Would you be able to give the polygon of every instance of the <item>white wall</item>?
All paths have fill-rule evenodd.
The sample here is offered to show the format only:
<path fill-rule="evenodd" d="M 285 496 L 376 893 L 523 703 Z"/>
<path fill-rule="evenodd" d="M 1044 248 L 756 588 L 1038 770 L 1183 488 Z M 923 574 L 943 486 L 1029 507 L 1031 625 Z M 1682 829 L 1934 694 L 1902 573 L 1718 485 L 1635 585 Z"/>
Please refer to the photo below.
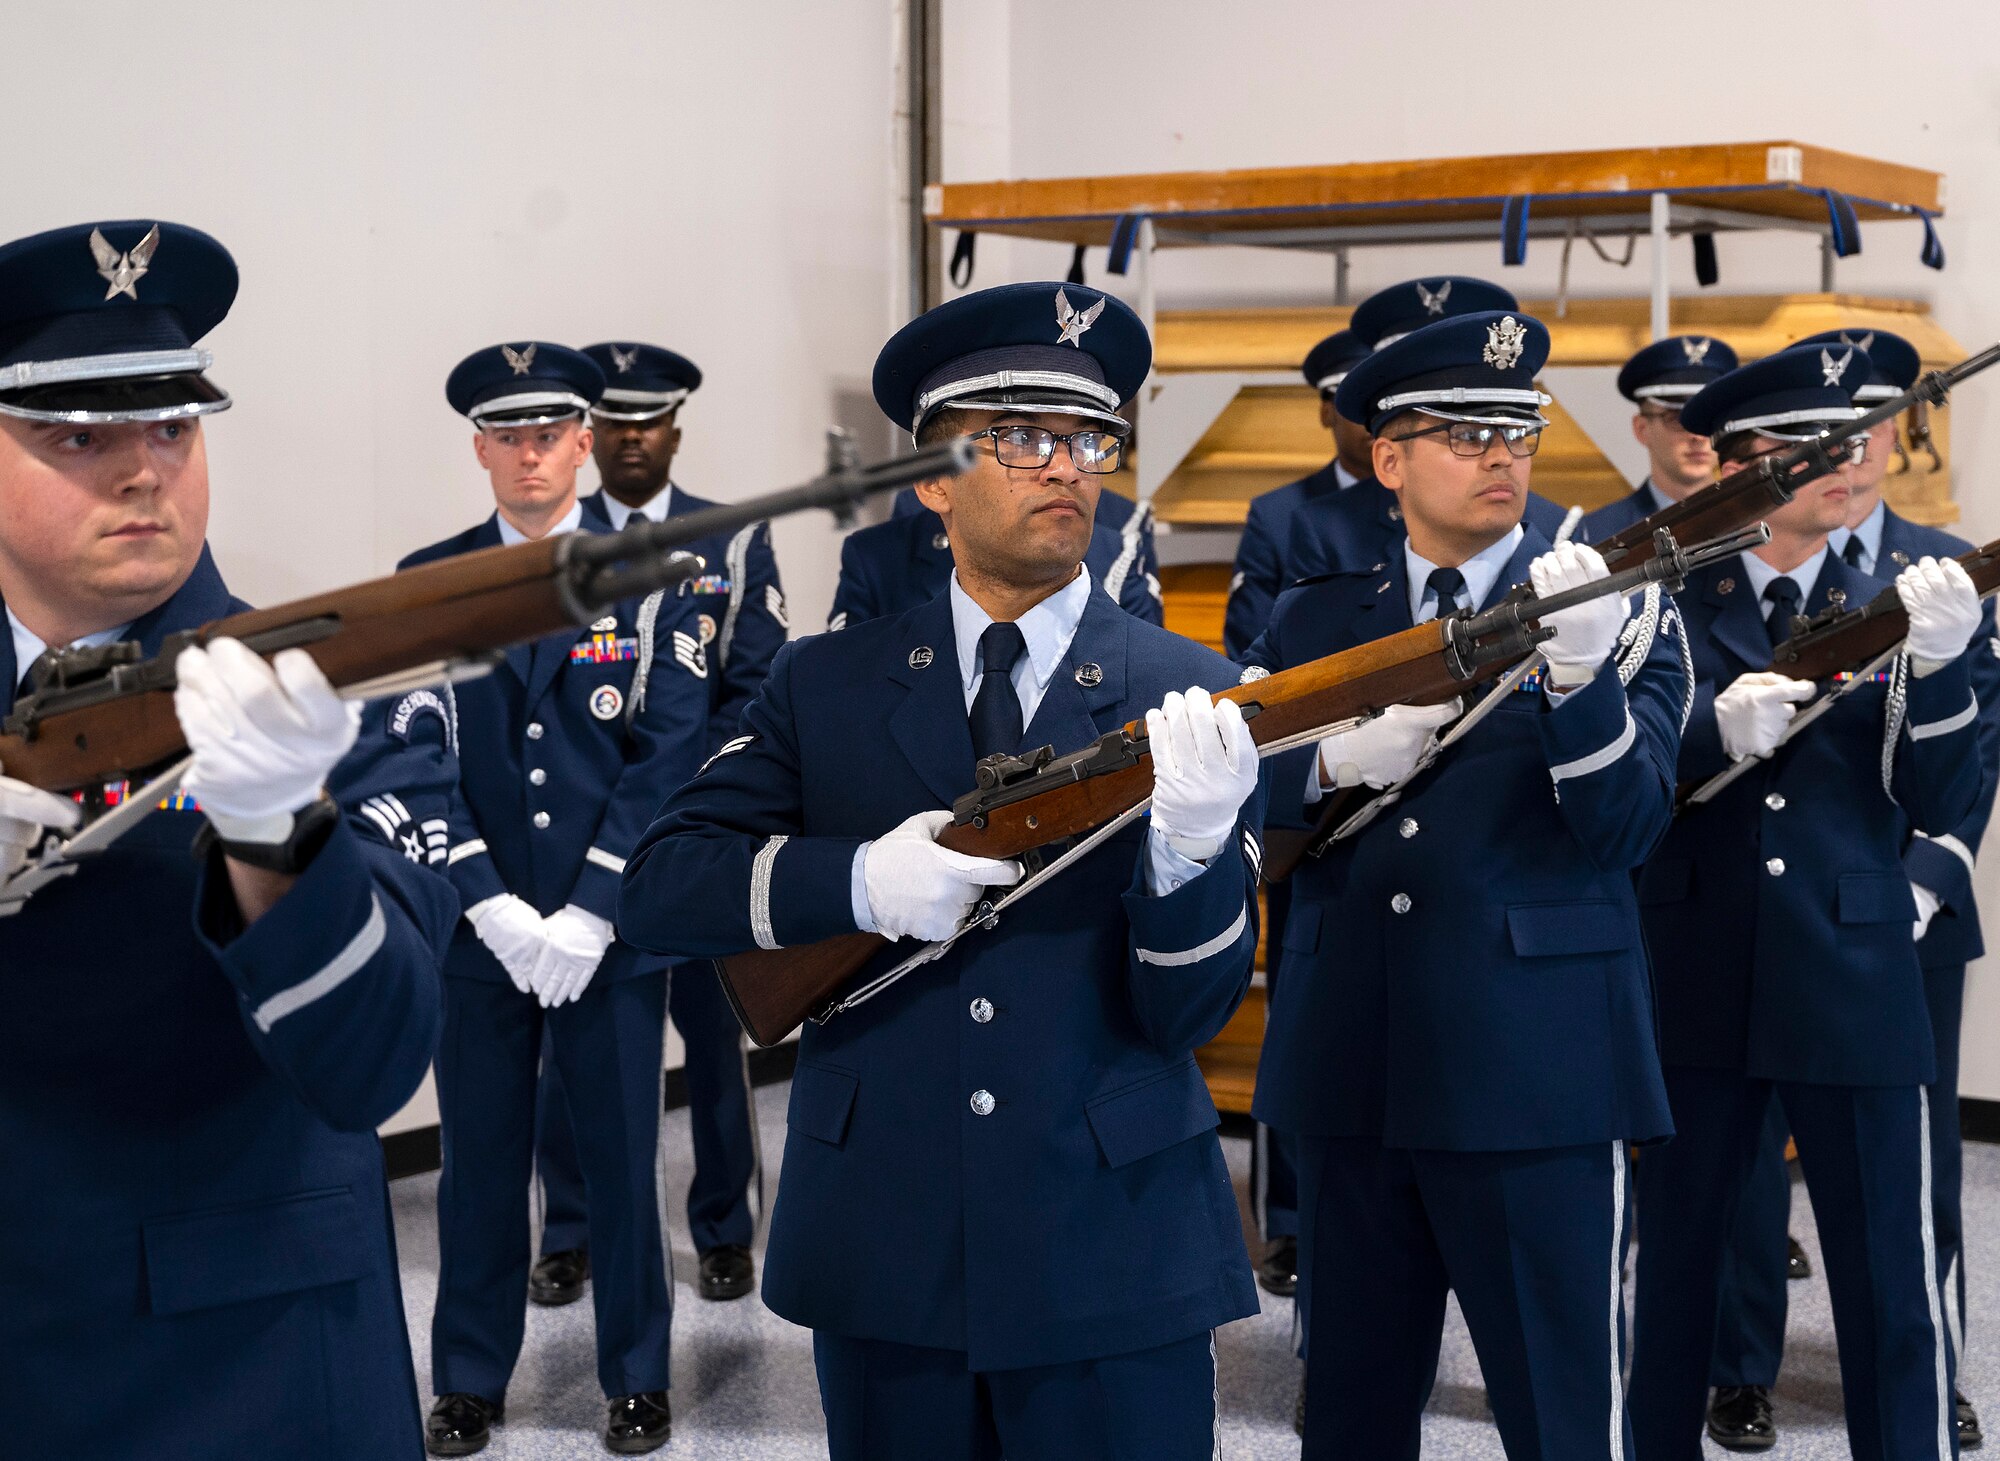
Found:
<path fill-rule="evenodd" d="M 686 443 L 675 476 L 694 491 L 727 499 L 785 486 L 818 470 L 824 428 L 845 414 L 867 426 L 866 375 L 891 317 L 890 136 L 894 51 L 890 0 L 573 5 L 364 1 L 287 5 L 221 0 L 177 8 L 112 0 L 92 6 L 17 7 L 8 29 L 9 184 L 0 203 L 0 237 L 95 217 L 168 217 L 212 231 L 236 253 L 244 281 L 234 313 L 209 340 L 237 407 L 210 422 L 216 553 L 236 590 L 263 603 L 389 570 L 401 554 L 471 523 L 492 506 L 463 421 L 445 405 L 442 382 L 458 358 L 498 339 L 650 338 L 692 356 L 708 379 L 683 412 Z M 820 522 L 781 525 L 778 543 L 798 622 L 822 622 L 836 569 Z"/>
<path fill-rule="evenodd" d="M 1005 40 L 1008 118 L 1001 146 L 991 96 L 946 95 L 947 110 L 981 146 L 946 156 L 948 181 L 1203 169 L 1714 142 L 1793 140 L 1943 171 L 1948 179 L 1944 274 L 1919 267 L 1920 228 L 1907 223 L 1864 226 L 1865 253 L 1838 266 L 1838 288 L 1931 299 L 1941 322 L 1971 349 L 2000 338 L 2000 54 L 1965 39 L 1990 33 L 1993 11 L 1983 0 L 1944 0 L 1920 16 L 1870 0 L 1770 0 L 1753 7 L 1699 0 L 1662 10 L 1619 9 L 1591 0 L 1545 0 L 1530 8 L 1476 7 L 1430 0 L 1378 7 L 1291 0 L 1228 7 L 1140 0 L 947 1 L 948 76 L 973 69 L 959 49 L 998 32 Z M 1159 267 L 1161 306 L 1331 301 L 1334 275 L 1329 257 L 1241 250 L 1169 252 Z M 1972 384 L 1952 409 L 1961 532 L 1983 542 L 2000 532 L 2000 378 Z M 1531 297 L 1554 293 L 1560 242 L 1536 240 L 1524 267 L 1502 270 L 1497 243 L 1354 253 L 1354 297 L 1398 279 L 1450 270 L 1488 275 Z M 1722 238 L 1720 289 L 1741 292 L 1817 289 L 1817 243 L 1799 235 Z M 2000 986 L 1976 965 L 1968 999 L 1963 1090 L 2000 1099 Z M 989 256 L 983 239 L 978 285 L 1061 274 L 1068 247 L 1022 241 Z M 1625 272 L 1601 263 L 1579 243 L 1572 264 L 1572 294 L 1645 294 L 1650 276 L 1645 245 Z M 1989 852 L 1981 877 L 1986 919 L 2000 945 L 2000 857 Z M 1676 242 L 1671 262 L 1675 290 L 1694 290 L 1689 245 Z M 1101 249 L 1088 257 L 1089 282 L 1129 293 L 1130 283 L 1105 277 Z"/>

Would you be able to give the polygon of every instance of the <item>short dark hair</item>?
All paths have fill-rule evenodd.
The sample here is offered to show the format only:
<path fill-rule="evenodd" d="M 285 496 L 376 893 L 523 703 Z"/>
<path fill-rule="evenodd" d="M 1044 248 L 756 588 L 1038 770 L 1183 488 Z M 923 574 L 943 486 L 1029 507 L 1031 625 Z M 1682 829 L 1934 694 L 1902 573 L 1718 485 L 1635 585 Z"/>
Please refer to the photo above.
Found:
<path fill-rule="evenodd" d="M 938 410 L 923 422 L 916 433 L 916 445 L 927 446 L 948 438 L 964 434 L 971 425 L 969 414 L 962 408 L 946 407 Z"/>
<path fill-rule="evenodd" d="M 1728 432 L 1715 439 L 1714 446 L 1718 459 L 1727 462 L 1747 462 L 1759 454 L 1760 450 L 1757 444 L 1763 434 L 1753 428 Z"/>

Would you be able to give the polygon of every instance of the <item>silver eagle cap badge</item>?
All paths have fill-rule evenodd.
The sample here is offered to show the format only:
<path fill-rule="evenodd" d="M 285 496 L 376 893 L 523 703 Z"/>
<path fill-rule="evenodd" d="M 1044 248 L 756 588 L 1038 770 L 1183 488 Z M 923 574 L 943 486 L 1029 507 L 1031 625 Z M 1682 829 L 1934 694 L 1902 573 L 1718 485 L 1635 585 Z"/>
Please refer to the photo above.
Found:
<path fill-rule="evenodd" d="M 1691 366 L 1698 366 L 1702 364 L 1713 343 L 1711 339 L 1694 337 L 1684 337 L 1681 342 L 1687 364 Z"/>
<path fill-rule="evenodd" d="M 1448 299 L 1453 287 L 1453 281 L 1447 278 L 1434 292 L 1420 282 L 1416 282 L 1414 286 L 1421 302 L 1428 316 L 1436 317 L 1444 315 Z"/>
<path fill-rule="evenodd" d="M 629 373 L 638 358 L 639 350 L 636 346 L 628 350 L 622 349 L 613 343 L 609 348 L 615 369 L 620 374 Z"/>
<path fill-rule="evenodd" d="M 1105 308 L 1108 297 L 1103 297 L 1085 310 L 1077 311 L 1068 302 L 1065 291 L 1059 287 L 1055 296 L 1055 310 L 1060 332 L 1057 344 L 1070 343 L 1081 350 L 1080 337 L 1092 327 Z"/>
<path fill-rule="evenodd" d="M 137 302 L 136 284 L 147 272 L 160 241 L 159 227 L 156 222 L 132 250 L 122 253 L 112 246 L 99 229 L 93 228 L 89 238 L 89 244 L 99 275 L 107 281 L 108 287 L 104 299 L 108 301 L 122 294 Z"/>
<path fill-rule="evenodd" d="M 1821 353 L 1821 365 L 1825 385 L 1835 387 L 1840 385 L 1843 376 L 1851 362 L 1854 351 L 1852 346 L 1836 361 L 1829 348 L 1823 347 Z"/>
<path fill-rule="evenodd" d="M 1871 331 L 1867 333 L 1858 340 L 1851 337 L 1845 330 L 1840 333 L 1840 340 L 1843 345 L 1857 346 L 1865 352 L 1873 348 L 1876 337 L 1875 332 Z"/>
<path fill-rule="evenodd" d="M 1485 363 L 1501 370 L 1511 370 L 1524 352 L 1527 338 L 1525 330 L 1513 316 L 1509 315 L 1488 328 L 1487 341 L 1482 357 Z"/>
<path fill-rule="evenodd" d="M 517 351 L 503 344 L 499 347 L 504 359 L 516 376 L 524 376 L 529 373 L 537 352 L 537 344 L 529 343 L 524 349 Z"/>

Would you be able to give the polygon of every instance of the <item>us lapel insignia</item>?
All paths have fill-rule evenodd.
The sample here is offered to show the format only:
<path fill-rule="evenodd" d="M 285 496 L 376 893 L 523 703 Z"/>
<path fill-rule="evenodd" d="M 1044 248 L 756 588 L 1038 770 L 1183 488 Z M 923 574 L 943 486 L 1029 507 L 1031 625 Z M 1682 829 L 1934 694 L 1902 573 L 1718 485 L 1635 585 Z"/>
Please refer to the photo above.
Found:
<path fill-rule="evenodd" d="M 921 670 L 930 666 L 934 660 L 934 651 L 928 646 L 920 646 L 911 652 L 908 658 L 908 664 L 912 669 Z"/>
<path fill-rule="evenodd" d="M 1837 609 L 1845 606 L 1847 596 L 1844 590 L 1836 587 L 1828 590 L 1828 600 L 1830 605 Z"/>
<path fill-rule="evenodd" d="M 1391 521 L 1401 522 L 1403 518 L 1403 515 L 1399 506 L 1391 506 L 1388 510 L 1388 515 Z"/>
<path fill-rule="evenodd" d="M 1735 579 L 1726 577 L 1716 583 L 1716 590 L 1718 594 L 1727 595 L 1734 591 L 1735 585 Z"/>
<path fill-rule="evenodd" d="M 931 542 L 932 548 L 937 551 L 946 551 L 949 547 L 948 535 L 942 531 L 933 535 Z"/>
<path fill-rule="evenodd" d="M 1094 688 L 1103 681 L 1102 667 L 1093 662 L 1087 662 L 1078 666 L 1074 673 L 1075 682 L 1084 688 Z"/>
<path fill-rule="evenodd" d="M 1895 550 L 1890 553 L 1891 560 L 1900 567 L 1908 567 L 1911 562 L 1909 555 L 1901 550 Z"/>

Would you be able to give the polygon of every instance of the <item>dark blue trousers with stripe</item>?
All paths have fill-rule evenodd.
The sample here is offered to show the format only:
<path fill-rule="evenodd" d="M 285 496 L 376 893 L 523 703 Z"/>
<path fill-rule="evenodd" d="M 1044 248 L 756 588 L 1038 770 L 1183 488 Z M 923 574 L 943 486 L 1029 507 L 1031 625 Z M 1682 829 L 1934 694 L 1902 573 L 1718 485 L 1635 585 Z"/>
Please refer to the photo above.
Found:
<path fill-rule="evenodd" d="M 1422 1417 L 1434 1384 L 1448 1293 L 1456 1293 L 1478 1356 L 1494 1418 L 1510 1461 L 1621 1461 L 1631 1450 L 1620 1376 L 1624 1328 L 1621 1278 L 1627 1163 L 1622 1142 L 1515 1152 L 1398 1151 L 1365 1140 L 1300 1139 L 1302 1298 L 1309 1310 L 1304 1457 L 1312 1461 L 1417 1461 Z"/>
<path fill-rule="evenodd" d="M 1774 1088 L 1794 1140 L 1818 1225 L 1837 1338 L 1850 1450 L 1856 1458 L 1947 1458 L 1955 1454 L 1951 1392 L 1955 1361 L 1938 1284 L 1929 1187 L 1931 1146 L 1928 1090 L 1918 1087 L 1833 1087 L 1755 1080 L 1733 1071 L 1670 1066 L 1665 1073 L 1677 1135 L 1668 1143 L 1646 1150 L 1637 1166 L 1638 1200 L 1645 1219 L 1638 1251 L 1630 1403 L 1637 1461 L 1700 1461 L 1725 1251 L 1765 1132 Z"/>
<path fill-rule="evenodd" d="M 1787 1315 L 1788 1240 L 1791 1210 L 1791 1177 L 1784 1153 L 1788 1135 L 1782 1104 L 1772 1096 L 1754 1161 L 1745 1181 L 1724 1262 L 1711 1384 L 1718 1387 L 1775 1386 L 1782 1361 Z"/>

